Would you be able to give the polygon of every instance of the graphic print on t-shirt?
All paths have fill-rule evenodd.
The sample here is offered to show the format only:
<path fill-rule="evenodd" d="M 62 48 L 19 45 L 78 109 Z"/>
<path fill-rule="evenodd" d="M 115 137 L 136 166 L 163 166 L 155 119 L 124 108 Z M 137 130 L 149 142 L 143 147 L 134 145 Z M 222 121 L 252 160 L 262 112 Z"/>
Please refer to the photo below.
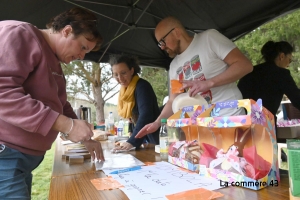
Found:
<path fill-rule="evenodd" d="M 183 67 L 182 66 L 178 68 L 176 72 L 176 73 L 178 76 L 178 80 L 184 80 L 183 68 L 182 70 Z"/>
<path fill-rule="evenodd" d="M 184 78 L 186 80 L 193 80 L 192 74 L 193 76 L 193 74 L 191 70 L 190 63 L 188 60 L 187 62 L 185 62 L 183 66 Z"/>
<path fill-rule="evenodd" d="M 202 66 L 200 62 L 199 56 L 197 55 L 193 57 L 192 57 L 191 61 L 191 65 L 193 73 L 194 74 L 200 73 L 202 70 Z"/>
<path fill-rule="evenodd" d="M 194 55 L 190 60 L 185 62 L 182 66 L 177 69 L 176 73 L 178 76 L 178 80 L 193 80 L 197 79 L 202 80 L 206 80 L 204 73 L 202 71 L 202 66 L 200 60 L 199 55 Z M 209 103 L 211 103 L 212 99 L 212 94 L 210 90 L 207 90 L 209 91 L 198 93 Z"/>

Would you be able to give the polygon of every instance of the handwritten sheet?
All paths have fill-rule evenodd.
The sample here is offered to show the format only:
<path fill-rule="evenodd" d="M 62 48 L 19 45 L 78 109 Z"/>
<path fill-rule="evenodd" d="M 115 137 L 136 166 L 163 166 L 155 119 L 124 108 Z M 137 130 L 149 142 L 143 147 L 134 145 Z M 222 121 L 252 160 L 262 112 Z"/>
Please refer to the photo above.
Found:
<path fill-rule="evenodd" d="M 132 200 L 159 200 L 168 199 L 164 196 L 176 193 L 199 188 L 204 188 L 208 190 L 215 190 L 221 188 L 219 180 L 201 176 L 198 174 L 189 172 L 182 170 L 178 167 L 166 162 L 157 162 L 156 165 L 150 166 L 143 166 L 141 170 L 133 171 L 119 174 L 115 175 L 115 174 L 110 175 L 125 187 L 120 189 Z"/>
<path fill-rule="evenodd" d="M 125 168 L 110 168 L 108 169 L 102 169 L 103 172 L 108 176 L 110 176 L 110 173 L 117 170 L 121 170 Z M 155 165 L 156 162 L 144 162 L 144 165 L 147 166 L 151 165 Z"/>

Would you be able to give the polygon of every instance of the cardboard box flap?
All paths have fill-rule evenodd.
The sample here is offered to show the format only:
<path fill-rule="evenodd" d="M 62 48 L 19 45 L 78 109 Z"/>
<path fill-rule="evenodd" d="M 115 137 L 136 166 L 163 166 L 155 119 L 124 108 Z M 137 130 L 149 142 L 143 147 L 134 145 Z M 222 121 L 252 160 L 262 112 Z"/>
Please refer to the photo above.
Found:
<path fill-rule="evenodd" d="M 188 126 L 194 124 L 196 124 L 196 119 L 199 115 L 203 117 L 202 113 L 204 113 L 204 112 L 208 114 L 210 113 L 214 106 L 214 105 L 201 106 L 199 105 L 194 105 L 192 106 L 188 106 L 184 107 L 180 110 L 168 118 L 167 123 L 168 126 L 173 127 L 181 127 Z"/>
<path fill-rule="evenodd" d="M 247 112 L 246 116 L 247 115 L 251 115 L 251 100 L 249 99 L 243 99 L 241 100 L 235 100 L 223 102 L 218 102 L 214 105 L 216 105 L 213 111 L 213 116 L 219 116 L 220 109 L 221 110 L 227 108 L 245 108 Z M 253 102 L 252 100 L 252 103 L 256 103 L 255 101 Z M 260 104 L 261 104 L 261 100 L 259 99 L 260 100 Z M 263 107 L 261 106 L 260 106 L 261 108 Z"/>
<path fill-rule="evenodd" d="M 215 105 L 214 109 L 212 109 L 211 113 L 206 112 L 202 115 L 197 117 L 197 122 L 198 126 L 211 127 L 237 127 L 247 125 L 251 125 L 252 121 L 252 113 L 251 109 L 254 104 L 257 109 L 255 109 L 259 112 L 262 112 L 263 107 L 262 106 L 262 102 L 260 98 L 256 103 L 254 100 L 250 99 L 244 99 L 240 100 L 236 100 L 223 102 L 217 102 Z M 247 113 L 245 114 L 247 115 L 231 116 L 219 116 L 220 109 L 221 110 L 225 108 L 245 108 Z"/>

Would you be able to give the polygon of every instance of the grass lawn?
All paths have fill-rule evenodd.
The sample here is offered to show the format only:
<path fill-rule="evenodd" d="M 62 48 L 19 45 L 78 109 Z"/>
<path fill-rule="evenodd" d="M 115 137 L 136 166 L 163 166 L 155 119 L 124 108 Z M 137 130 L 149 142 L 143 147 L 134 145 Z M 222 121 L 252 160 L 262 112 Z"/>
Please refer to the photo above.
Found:
<path fill-rule="evenodd" d="M 47 151 L 47 152 L 42 163 L 32 172 L 33 176 L 32 189 L 32 200 L 47 200 L 49 191 L 51 175 L 52 174 L 53 162 L 54 155 L 55 143 L 53 143 L 51 150 Z"/>
<path fill-rule="evenodd" d="M 288 166 L 287 162 L 281 162 L 281 166 L 278 167 L 282 169 L 288 170 Z M 285 153 L 287 154 L 287 148 L 282 148 Z"/>

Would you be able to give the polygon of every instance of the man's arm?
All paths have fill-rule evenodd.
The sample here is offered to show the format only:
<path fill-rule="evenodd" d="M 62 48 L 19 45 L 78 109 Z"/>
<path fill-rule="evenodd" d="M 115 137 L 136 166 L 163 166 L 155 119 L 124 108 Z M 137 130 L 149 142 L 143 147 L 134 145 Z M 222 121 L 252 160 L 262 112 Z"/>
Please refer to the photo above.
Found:
<path fill-rule="evenodd" d="M 173 114 L 172 107 L 173 100 L 176 99 L 174 98 L 180 94 L 170 94 L 170 97 L 168 101 L 164 107 L 161 113 L 156 120 L 152 123 L 145 125 L 138 133 L 135 137 L 136 138 L 140 138 L 144 136 L 157 130 L 161 125 L 161 119 L 166 118 L 168 118 Z"/>
<path fill-rule="evenodd" d="M 209 81 L 211 82 L 212 87 L 215 87 L 223 85 L 234 82 L 238 80 L 253 70 L 253 66 L 251 62 L 238 48 L 233 48 L 235 49 L 231 50 L 225 58 L 224 61 L 229 67 L 227 70 L 220 74 L 208 80 Z"/>
<path fill-rule="evenodd" d="M 215 87 L 227 84 L 234 82 L 238 80 L 253 70 L 253 66 L 251 62 L 238 48 L 234 48 L 234 49 L 230 51 L 224 59 L 224 62 L 229 66 L 227 70 L 226 70 L 222 73 L 212 78 L 205 81 L 197 80 L 186 81 L 182 81 L 183 85 L 184 86 L 180 89 L 184 89 L 189 88 L 189 92 L 190 96 L 194 96 L 198 93 L 207 91 L 214 87 Z"/>
<path fill-rule="evenodd" d="M 174 99 L 180 94 L 170 94 L 169 99 L 165 105 L 159 116 L 155 121 L 160 123 L 159 124 L 161 123 L 161 119 L 165 118 L 169 118 L 172 114 L 173 116 L 172 106 Z"/>

